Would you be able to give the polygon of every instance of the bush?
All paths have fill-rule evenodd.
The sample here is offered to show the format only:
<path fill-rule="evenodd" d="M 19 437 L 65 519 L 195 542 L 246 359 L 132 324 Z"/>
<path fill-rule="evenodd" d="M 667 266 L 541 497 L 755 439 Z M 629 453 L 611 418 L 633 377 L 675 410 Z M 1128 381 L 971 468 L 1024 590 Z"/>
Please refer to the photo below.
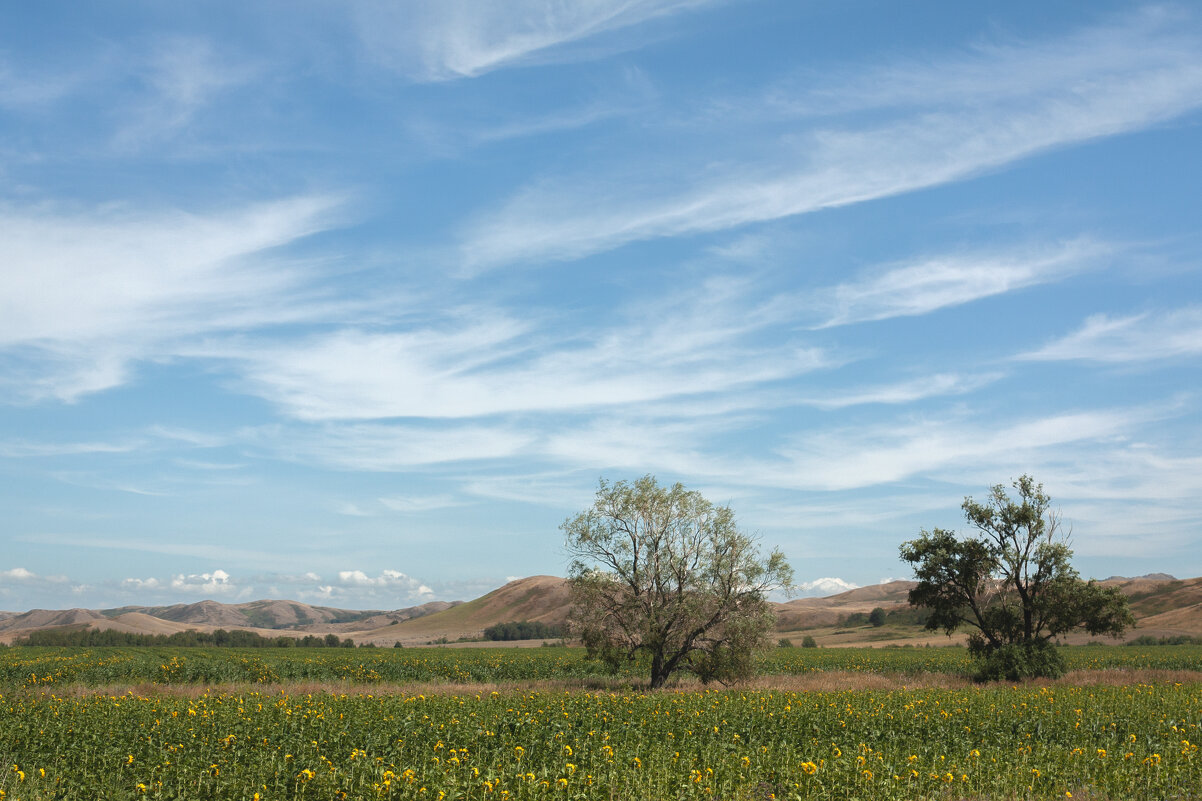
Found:
<path fill-rule="evenodd" d="M 560 625 L 526 621 L 511 621 L 490 626 L 484 629 L 483 634 L 485 639 L 495 641 L 506 641 L 536 639 L 561 638 L 565 636 L 564 628 Z"/>
<path fill-rule="evenodd" d="M 870 613 L 868 617 L 868 622 L 874 627 L 880 627 L 884 625 L 886 621 L 886 613 L 884 609 L 880 607 L 875 607 Z"/>
<path fill-rule="evenodd" d="M 818 646 L 813 636 L 809 635 L 805 635 L 802 640 L 801 647 L 806 648 L 814 648 L 818 647 Z"/>
<path fill-rule="evenodd" d="M 975 677 L 977 681 L 1020 681 L 1036 677 L 1057 678 L 1063 676 L 1067 669 L 1063 655 L 1049 641 L 1039 640 L 1028 643 L 1006 644 L 983 654 L 978 672 Z"/>
<path fill-rule="evenodd" d="M 1198 645 L 1202 644 L 1202 637 L 1186 635 L 1178 635 L 1164 636 L 1157 638 L 1151 635 L 1141 635 L 1126 643 L 1126 645 L 1139 647 L 1154 646 L 1189 645 Z"/>
<path fill-rule="evenodd" d="M 719 646 L 711 650 L 696 652 L 690 655 L 692 672 L 706 685 L 716 681 L 725 685 L 750 678 L 755 674 L 754 657 L 750 649 Z"/>
<path fill-rule="evenodd" d="M 778 647 L 783 648 L 790 648 L 794 647 L 794 643 L 790 639 L 786 637 L 781 637 L 778 642 Z"/>

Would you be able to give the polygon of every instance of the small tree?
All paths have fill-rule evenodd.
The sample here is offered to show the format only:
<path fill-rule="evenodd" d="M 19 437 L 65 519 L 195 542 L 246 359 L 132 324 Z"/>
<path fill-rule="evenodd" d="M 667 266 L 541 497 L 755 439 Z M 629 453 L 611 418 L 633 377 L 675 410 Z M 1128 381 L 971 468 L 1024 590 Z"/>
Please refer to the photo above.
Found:
<path fill-rule="evenodd" d="M 868 621 L 873 627 L 880 627 L 884 625 L 886 621 L 886 611 L 881 607 L 876 607 L 869 612 Z"/>
<path fill-rule="evenodd" d="M 648 475 L 632 483 L 601 481 L 593 506 L 562 524 L 571 563 L 569 628 L 581 637 L 591 658 L 603 659 L 614 668 L 645 653 L 650 658 L 650 686 L 657 689 L 677 670 L 690 670 L 705 680 L 728 681 L 751 673 L 753 652 L 763 646 L 775 620 L 765 596 L 771 589 L 791 587 L 792 571 L 779 549 L 762 560 L 753 538 L 738 530 L 731 509 L 717 506 L 678 483 L 670 488 L 660 487 L 654 478 Z"/>
<path fill-rule="evenodd" d="M 1117 588 L 1105 588 L 1093 581 L 1083 581 L 1069 563 L 1072 552 L 1060 528 L 1060 517 L 1050 510 L 1050 499 L 1029 475 L 1012 482 L 1018 498 L 1011 498 L 1001 484 L 994 486 L 987 501 L 981 505 L 969 497 L 961 504 L 966 518 L 983 536 L 959 539 L 953 532 L 937 528 L 901 546 L 901 557 L 913 565 L 918 585 L 909 592 L 910 603 L 931 610 L 925 626 L 929 630 L 944 629 L 949 635 L 963 625 L 972 629 L 969 635 L 969 652 L 981 661 L 978 678 L 1016 680 L 1037 676 L 1059 677 L 1065 670 L 1063 657 L 1052 647 L 1051 639 L 1074 630 L 1117 636 L 1135 622 L 1125 598 Z"/>

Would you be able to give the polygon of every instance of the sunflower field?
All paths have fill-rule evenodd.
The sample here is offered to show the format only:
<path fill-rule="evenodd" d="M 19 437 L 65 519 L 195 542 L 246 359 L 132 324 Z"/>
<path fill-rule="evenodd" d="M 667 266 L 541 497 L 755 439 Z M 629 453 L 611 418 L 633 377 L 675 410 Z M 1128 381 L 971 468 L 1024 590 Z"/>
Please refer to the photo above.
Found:
<path fill-rule="evenodd" d="M 688 688 L 653 693 L 576 689 L 532 692 L 515 685 L 481 692 L 448 682 L 438 692 L 412 693 L 391 685 L 377 693 L 350 674 L 346 691 L 299 692 L 285 684 L 257 687 L 256 671 L 277 672 L 297 655 L 271 655 L 259 666 L 242 663 L 250 654 L 156 654 L 159 679 L 122 692 L 86 689 L 81 676 L 105 687 L 150 655 L 135 649 L 106 653 L 44 652 L 0 648 L 6 672 L 0 690 L 0 797 L 6 801 L 33 799 L 669 799 L 1008 799 L 1012 798 L 1189 799 L 1202 798 L 1202 682 L 1152 681 L 1115 686 L 967 686 L 957 689 L 901 689 L 811 692 Z M 564 654 L 432 650 L 420 654 L 371 655 L 460 665 L 523 658 L 555 664 Z M 185 681 L 193 659 L 235 660 L 243 685 L 219 689 Z M 330 653 L 332 675 L 344 675 L 352 654 Z"/>

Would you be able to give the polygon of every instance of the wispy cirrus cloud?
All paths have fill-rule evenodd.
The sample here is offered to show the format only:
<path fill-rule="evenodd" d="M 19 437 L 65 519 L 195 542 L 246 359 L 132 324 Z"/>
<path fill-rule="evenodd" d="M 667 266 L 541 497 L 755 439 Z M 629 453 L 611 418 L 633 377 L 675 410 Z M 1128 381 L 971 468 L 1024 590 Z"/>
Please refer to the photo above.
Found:
<path fill-rule="evenodd" d="M 636 241 L 709 232 L 877 199 L 969 178 L 1047 150 L 1146 128 L 1202 107 L 1202 40 L 1168 16 L 1144 15 L 1134 24 L 1126 18 L 1062 40 L 980 48 L 972 53 L 937 57 L 921 70 L 905 66 L 872 69 L 840 83 L 871 87 L 879 80 L 902 82 L 895 95 L 861 92 L 859 102 L 875 113 L 843 124 L 781 110 L 780 88 L 765 92 L 754 115 L 781 115 L 782 125 L 764 126 L 752 136 L 742 131 L 748 104 L 740 101 L 729 119 L 706 112 L 689 128 L 675 158 L 658 153 L 656 162 L 631 164 L 628 153 L 616 158 L 603 183 L 588 174 L 547 175 L 521 189 L 499 208 L 484 213 L 463 229 L 460 256 L 469 269 L 482 270 L 513 263 L 531 264 L 579 258 Z M 1041 76 L 1029 85 L 1011 78 L 1013 71 Z M 695 164 L 687 154 L 698 151 Z"/>
<path fill-rule="evenodd" d="M 628 304 L 597 326 L 564 334 L 550 315 L 528 314 L 524 321 L 499 308 L 475 307 L 453 310 L 442 318 L 402 331 L 341 330 L 291 342 L 221 343 L 194 353 L 227 359 L 243 373 L 246 390 L 279 404 L 292 417 L 305 420 L 468 417 L 529 411 L 567 411 L 652 402 L 666 398 L 723 392 L 796 376 L 829 365 L 825 352 L 787 339 L 765 346 L 755 338 L 766 329 L 785 322 L 784 310 L 762 300 L 744 283 L 716 279 L 690 289 Z"/>
<path fill-rule="evenodd" d="M 551 0 L 518 0 L 500 5 L 474 3 L 467 0 L 413 0 L 397 3 L 362 0 L 355 5 L 359 33 L 369 52 L 379 61 L 421 80 L 434 81 L 477 76 L 497 69 L 534 62 L 553 63 L 582 57 L 578 51 L 565 51 L 564 47 L 617 30 L 626 31 L 655 19 L 710 4 L 716 0 L 576 0 L 568 4 Z M 632 47 L 630 40 L 610 43 L 605 52 Z"/>
<path fill-rule="evenodd" d="M 114 143 L 119 150 L 135 150 L 153 142 L 177 135 L 186 129 L 199 113 L 227 91 L 253 79 L 256 70 L 227 53 L 221 53 L 210 40 L 198 37 L 172 36 L 153 43 L 133 71 L 139 80 L 140 90 L 121 108 Z"/>
<path fill-rule="evenodd" d="M 1150 312 L 1128 316 L 1095 315 L 1087 318 L 1080 329 L 1039 349 L 1016 356 L 1017 361 L 1088 361 L 1108 363 L 1141 363 L 1202 355 L 1202 306 L 1191 306 L 1159 313 Z"/>
<path fill-rule="evenodd" d="M 950 419 L 884 424 L 850 430 L 837 430 L 797 435 L 779 451 L 785 462 L 770 473 L 766 465 L 761 480 L 812 490 L 844 490 L 892 483 L 920 475 L 938 475 L 953 469 L 960 471 L 986 465 L 993 471 L 1008 466 L 1019 473 L 1028 471 L 1031 464 L 1052 462 L 1058 454 L 1072 452 L 1069 446 L 1117 443 L 1137 433 L 1145 424 L 1181 412 L 1170 409 L 1145 407 L 1130 409 L 1105 409 L 1063 413 L 1028 419 L 1015 419 L 1002 424 Z"/>
<path fill-rule="evenodd" d="M 315 290 L 302 268 L 273 261 L 268 252 L 337 224 L 338 197 L 315 195 L 249 205 L 230 211 L 209 213 L 153 212 L 107 208 L 71 211 L 46 207 L 28 208 L 0 207 L 0 237 L 6 244 L 6 269 L 0 272 L 0 363 L 5 367 L 0 391 L 18 400 L 58 399 L 68 401 L 124 383 L 136 358 L 172 355 L 163 343 L 207 333 L 310 320 L 327 315 L 336 303 Z"/>
<path fill-rule="evenodd" d="M 937 373 L 919 378 L 887 384 L 856 388 L 850 390 L 805 398 L 801 403 L 821 409 L 837 409 L 868 404 L 907 404 L 928 398 L 971 393 L 1000 379 L 1004 375 L 999 372 L 976 374 Z"/>
<path fill-rule="evenodd" d="M 424 512 L 448 508 L 460 505 L 464 502 L 449 494 L 438 494 L 436 495 L 392 495 L 379 498 L 379 503 L 391 511 L 409 514 Z"/>
<path fill-rule="evenodd" d="M 810 293 L 805 299 L 825 318 L 815 327 L 822 328 L 908 316 L 920 316 L 942 308 L 960 305 L 983 298 L 1058 280 L 1091 267 L 1110 253 L 1111 248 L 1101 243 L 1082 239 L 1066 243 L 980 253 L 965 253 L 927 258 L 888 267 L 877 274 Z"/>

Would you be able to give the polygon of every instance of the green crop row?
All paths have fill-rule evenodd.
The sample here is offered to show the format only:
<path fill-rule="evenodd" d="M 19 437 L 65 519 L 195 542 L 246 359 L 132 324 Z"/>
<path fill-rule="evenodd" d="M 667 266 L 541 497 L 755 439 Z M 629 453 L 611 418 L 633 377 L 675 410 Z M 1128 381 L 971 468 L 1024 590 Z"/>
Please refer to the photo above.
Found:
<path fill-rule="evenodd" d="M 493 649 L 435 648 L 411 649 L 331 649 L 327 650 L 164 648 L 0 648 L 0 688 L 79 686 L 95 687 L 144 683 L 174 685 L 283 684 L 299 682 L 327 682 L 359 684 L 460 683 L 508 683 L 525 681 L 582 678 L 602 674 L 601 666 L 586 661 L 580 648 Z M 972 671 L 965 648 L 940 648 L 777 649 L 763 656 L 759 671 L 772 675 L 801 675 L 816 672 L 839 671 L 911 675 L 925 673 L 967 675 Z M 1129 647 L 1087 646 L 1065 649 L 1070 669 L 1118 669 L 1202 670 L 1202 646 Z M 633 681 L 645 677 L 645 668 L 634 663 L 622 674 Z"/>

